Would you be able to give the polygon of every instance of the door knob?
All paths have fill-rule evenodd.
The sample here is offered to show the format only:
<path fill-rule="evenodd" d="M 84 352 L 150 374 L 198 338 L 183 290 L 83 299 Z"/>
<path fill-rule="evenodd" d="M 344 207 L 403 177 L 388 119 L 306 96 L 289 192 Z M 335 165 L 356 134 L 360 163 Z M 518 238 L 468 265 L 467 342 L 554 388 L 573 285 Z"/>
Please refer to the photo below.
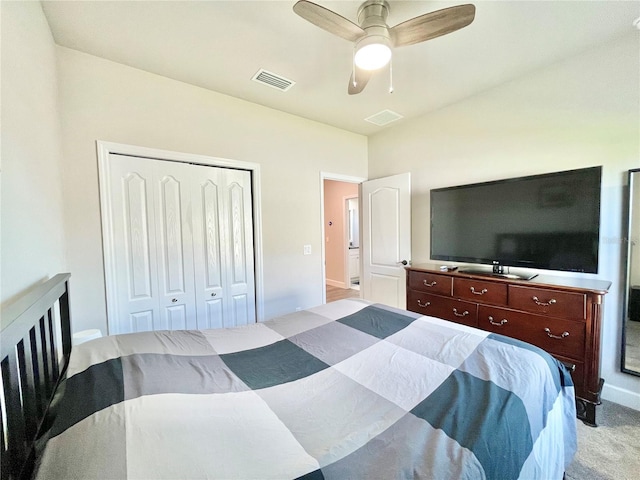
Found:
<path fill-rule="evenodd" d="M 410 263 L 406 260 L 402 260 L 402 261 L 396 263 L 398 264 L 407 265 Z"/>

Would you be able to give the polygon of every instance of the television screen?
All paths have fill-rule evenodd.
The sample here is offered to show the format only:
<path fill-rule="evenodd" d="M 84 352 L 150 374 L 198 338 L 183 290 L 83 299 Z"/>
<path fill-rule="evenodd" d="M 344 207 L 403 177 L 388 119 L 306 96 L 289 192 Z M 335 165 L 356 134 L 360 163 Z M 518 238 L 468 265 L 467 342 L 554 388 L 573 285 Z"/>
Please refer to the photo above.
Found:
<path fill-rule="evenodd" d="M 600 211 L 601 166 L 575 170 L 431 190 L 431 259 L 438 260 L 592 273 L 597 273 Z"/>

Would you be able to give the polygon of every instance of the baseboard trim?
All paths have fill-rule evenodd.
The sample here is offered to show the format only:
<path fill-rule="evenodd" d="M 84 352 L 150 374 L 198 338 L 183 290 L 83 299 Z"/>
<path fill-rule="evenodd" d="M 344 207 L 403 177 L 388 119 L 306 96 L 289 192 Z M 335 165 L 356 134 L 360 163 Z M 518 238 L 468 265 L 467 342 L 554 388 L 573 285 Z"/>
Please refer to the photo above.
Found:
<path fill-rule="evenodd" d="M 333 280 L 326 278 L 328 279 L 325 279 L 326 284 L 334 287 L 346 289 L 349 288 L 346 284 L 345 282 L 335 281 L 337 280 Z"/>
<path fill-rule="evenodd" d="M 640 393 L 609 385 L 605 383 L 601 395 L 603 399 L 640 411 Z"/>

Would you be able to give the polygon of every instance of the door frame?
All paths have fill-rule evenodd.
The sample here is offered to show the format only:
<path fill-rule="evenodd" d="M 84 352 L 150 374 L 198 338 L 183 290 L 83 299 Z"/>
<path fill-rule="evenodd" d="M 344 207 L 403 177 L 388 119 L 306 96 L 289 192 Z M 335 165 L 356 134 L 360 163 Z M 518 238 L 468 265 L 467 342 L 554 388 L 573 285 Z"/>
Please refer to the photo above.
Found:
<path fill-rule="evenodd" d="M 349 237 L 349 212 L 348 208 L 349 200 L 356 199 L 358 200 L 358 214 L 359 212 L 360 195 L 358 193 L 357 195 L 345 196 L 343 197 L 344 217 L 344 222 L 345 226 L 343 243 L 347 246 L 344 253 L 345 270 L 345 284 L 351 289 L 350 260 Z M 360 230 L 358 227 L 358 237 L 360 237 Z"/>
<path fill-rule="evenodd" d="M 109 177 L 109 154 L 117 154 L 157 160 L 196 164 L 207 166 L 249 171 L 251 174 L 254 251 L 254 267 L 256 322 L 264 322 L 264 294 L 263 271 L 262 228 L 260 177 L 260 165 L 256 163 L 195 154 L 185 153 L 97 140 L 96 144 L 98 160 L 100 207 L 102 226 L 103 258 L 105 283 L 105 295 L 107 311 L 107 329 L 109 324 L 109 315 L 117 311 L 117 301 L 115 293 L 116 280 L 115 257 L 115 242 L 112 223 L 113 213 L 109 195 L 110 190 Z"/>
<path fill-rule="evenodd" d="M 321 234 L 321 239 L 320 243 L 321 247 L 321 272 L 322 276 L 321 281 L 322 292 L 321 294 L 322 304 L 326 304 L 326 261 L 325 242 L 326 238 L 325 233 L 325 222 L 324 199 L 324 180 L 330 180 L 348 183 L 360 184 L 368 179 L 365 177 L 352 176 L 321 171 L 320 174 L 320 212 Z M 361 197 L 359 193 L 357 197 Z"/>

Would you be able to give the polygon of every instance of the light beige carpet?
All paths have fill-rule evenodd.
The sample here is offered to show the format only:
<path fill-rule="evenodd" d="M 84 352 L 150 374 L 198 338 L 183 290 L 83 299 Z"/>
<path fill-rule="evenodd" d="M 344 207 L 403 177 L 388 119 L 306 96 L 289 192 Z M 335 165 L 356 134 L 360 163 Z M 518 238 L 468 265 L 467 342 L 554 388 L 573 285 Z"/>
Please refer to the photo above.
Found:
<path fill-rule="evenodd" d="M 596 421 L 599 426 L 595 428 L 589 427 L 578 421 L 578 452 L 566 473 L 566 480 L 640 480 L 640 411 L 633 410 L 611 402 L 603 401 L 602 405 L 597 408 Z"/>

